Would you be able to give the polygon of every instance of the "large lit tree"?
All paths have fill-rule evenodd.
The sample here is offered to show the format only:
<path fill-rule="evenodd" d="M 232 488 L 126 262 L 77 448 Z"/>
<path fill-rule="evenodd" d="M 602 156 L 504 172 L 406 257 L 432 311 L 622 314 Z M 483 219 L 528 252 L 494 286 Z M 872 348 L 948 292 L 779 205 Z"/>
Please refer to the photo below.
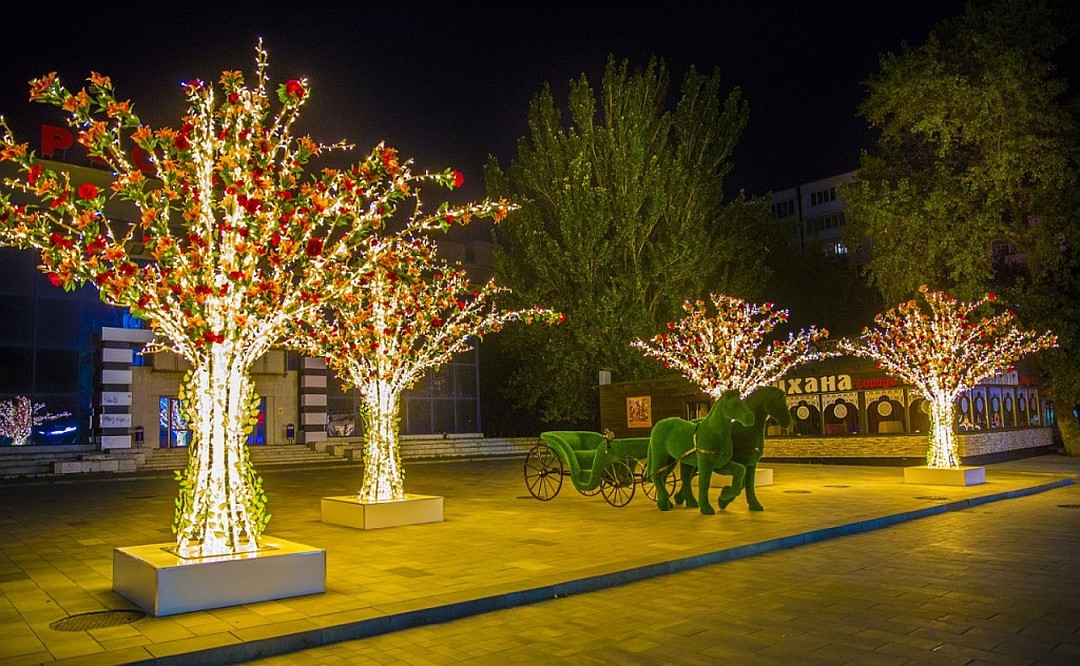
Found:
<path fill-rule="evenodd" d="M 509 385 L 522 406 L 537 409 L 545 421 L 583 421 L 594 416 L 598 370 L 609 369 L 617 380 L 654 376 L 657 368 L 628 346 L 632 339 L 649 335 L 678 314 L 683 299 L 702 297 L 712 290 L 752 295 L 766 280 L 765 256 L 773 226 L 765 203 L 724 198 L 724 179 L 731 168 L 731 156 L 749 116 L 738 90 L 722 96 L 718 72 L 708 76 L 691 69 L 684 78 L 678 102 L 669 102 L 669 76 L 664 64 L 654 61 L 635 73 L 609 58 L 599 92 L 583 77 L 571 82 L 565 119 L 547 87 L 529 105 L 529 135 L 518 142 L 517 156 L 505 173 L 492 160 L 486 171 L 489 195 L 509 197 L 522 205 L 499 227 L 495 258 L 496 278 L 512 290 L 518 304 L 544 303 L 568 315 L 566 325 L 551 330 L 520 327 L 499 338 L 517 360 Z"/>
<path fill-rule="evenodd" d="M 880 368 L 897 378 L 914 386 L 929 403 L 931 422 L 927 463 L 929 468 L 956 468 L 960 466 L 954 429 L 954 405 L 958 397 L 984 379 L 1004 370 L 1025 355 L 1055 346 L 1057 337 L 1048 332 L 1041 335 L 1019 328 L 1013 313 L 1007 310 L 997 315 L 979 317 L 978 311 L 996 298 L 992 293 L 972 302 L 959 301 L 945 292 L 931 291 L 924 284 L 919 290 L 930 309 L 927 313 L 914 299 L 876 316 L 874 328 L 867 328 L 859 339 L 840 340 L 841 351 L 878 361 Z"/>
<path fill-rule="evenodd" d="M 329 367 L 361 396 L 360 413 L 364 427 L 363 476 L 359 497 L 364 503 L 404 499 L 404 476 L 399 453 L 399 412 L 401 395 L 427 372 L 448 363 L 454 355 L 471 347 L 477 337 L 500 330 L 505 323 L 517 320 L 554 322 L 560 317 L 543 309 L 508 311 L 499 308 L 493 300 L 502 290 L 492 282 L 475 286 L 463 269 L 438 260 L 436 244 L 429 238 L 407 234 L 372 239 L 367 249 L 371 263 L 358 282 L 353 279 L 350 266 L 330 262 L 327 278 L 337 295 L 318 315 L 297 321 L 297 332 L 291 343 L 309 354 L 325 357 Z"/>
<path fill-rule="evenodd" d="M 880 135 L 873 149 L 862 154 L 856 181 L 842 193 L 848 209 L 847 243 L 851 248 L 872 242 L 872 255 L 867 265 L 869 277 L 889 304 L 913 297 L 920 283 L 934 284 L 962 298 L 972 298 L 996 289 L 1020 305 L 1028 324 L 1052 329 L 1061 336 L 1061 350 L 1040 357 L 1053 401 L 1062 407 L 1058 424 L 1067 449 L 1080 456 L 1080 426 L 1072 415 L 1072 406 L 1080 403 L 1080 323 L 1075 296 L 1080 290 L 1080 248 L 1078 126 L 1066 94 L 1068 82 L 1055 71 L 1054 59 L 1077 18 L 1076 4 L 1037 0 L 984 0 L 969 2 L 963 15 L 938 24 L 924 43 L 882 56 L 879 69 L 866 82 L 867 94 L 859 112 Z M 1013 255 L 1005 262 L 992 249 Z"/>
<path fill-rule="evenodd" d="M 772 303 L 756 304 L 725 295 L 711 295 L 713 313 L 704 301 L 685 302 L 683 307 L 687 314 L 682 320 L 668 323 L 668 331 L 647 340 L 637 339 L 632 342 L 633 347 L 663 362 L 664 367 L 676 369 L 716 401 L 728 390 L 736 390 L 744 399 L 756 388 L 773 384 L 798 365 L 830 355 L 820 344 L 828 335 L 828 331 L 814 327 L 790 333 L 786 339 L 777 339 L 766 345 L 765 338 L 778 326 L 788 321 L 788 310 L 775 310 Z"/>
<path fill-rule="evenodd" d="M 187 420 L 193 431 L 187 469 L 182 473 L 175 525 L 178 551 L 186 555 L 212 555 L 255 550 L 268 519 L 261 481 L 251 466 L 245 442 L 256 398 L 249 370 L 253 362 L 278 343 L 293 320 L 310 317 L 331 294 L 323 268 L 329 257 L 350 257 L 360 269 L 365 266 L 367 237 L 382 228 L 422 181 L 451 187 L 460 184 L 457 172 L 415 175 L 390 147 L 377 146 L 366 159 L 347 169 L 306 170 L 311 158 L 346 144 L 322 145 L 292 130 L 309 93 L 307 80 L 291 80 L 269 89 L 266 53 L 258 45 L 255 84 L 249 87 L 239 71 L 225 71 L 216 86 L 197 79 L 182 84 L 189 107 L 178 128 L 152 129 L 142 123 L 129 102 L 116 99 L 110 78 L 94 73 L 87 87 L 72 93 L 52 74 L 31 82 L 31 99 L 60 107 L 70 114 L 69 123 L 90 155 L 104 161 L 116 174 L 109 193 L 71 180 L 70 174 L 41 162 L 3 126 L 0 157 L 17 165 L 20 176 L 7 179 L 0 203 L 0 239 L 2 243 L 41 251 L 41 268 L 54 285 L 70 289 L 86 281 L 96 285 L 103 300 L 149 322 L 159 341 L 151 349 L 171 349 L 193 365 L 182 386 Z M 423 214 L 417 206 L 409 221 L 414 228 L 444 228 L 449 218 L 494 213 L 500 205 L 486 204 Z M 137 219 L 110 219 L 104 209 L 109 198 L 130 201 L 138 210 Z M 151 158 L 155 170 L 149 178 L 131 156 L 131 144 Z"/>

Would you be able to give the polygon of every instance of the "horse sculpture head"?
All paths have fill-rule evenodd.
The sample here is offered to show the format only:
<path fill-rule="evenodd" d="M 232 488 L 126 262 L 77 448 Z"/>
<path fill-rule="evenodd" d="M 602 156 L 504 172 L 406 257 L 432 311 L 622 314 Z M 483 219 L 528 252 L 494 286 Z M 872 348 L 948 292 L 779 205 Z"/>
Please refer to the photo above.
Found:
<path fill-rule="evenodd" d="M 710 411 L 708 419 L 713 419 L 715 414 L 723 419 L 729 424 L 733 420 L 744 426 L 750 426 L 754 424 L 755 418 L 753 411 L 741 398 L 738 391 L 730 390 L 723 393 L 720 398 Z"/>
<path fill-rule="evenodd" d="M 756 413 L 762 415 L 762 426 L 764 426 L 765 416 L 772 417 L 781 428 L 787 428 L 791 426 L 793 420 L 787 405 L 786 394 L 782 389 L 774 386 L 763 386 L 754 390 L 748 397 L 746 401 Z"/>

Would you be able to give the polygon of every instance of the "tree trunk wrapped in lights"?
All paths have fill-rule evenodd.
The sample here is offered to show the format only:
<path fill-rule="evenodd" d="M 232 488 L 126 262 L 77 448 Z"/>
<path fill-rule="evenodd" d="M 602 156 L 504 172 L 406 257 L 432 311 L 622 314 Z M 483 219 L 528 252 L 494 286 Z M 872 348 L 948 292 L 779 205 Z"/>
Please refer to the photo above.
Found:
<path fill-rule="evenodd" d="M 428 372 L 450 361 L 455 354 L 470 348 L 475 337 L 500 330 L 508 321 L 560 322 L 563 316 L 540 308 L 512 311 L 498 309 L 493 299 L 503 290 L 490 281 L 482 286 L 473 286 L 465 272 L 438 260 L 433 240 L 407 231 L 370 242 L 368 247 L 373 267 L 357 282 L 347 278 L 347 266 L 327 265 L 327 281 L 335 286 L 337 297 L 322 312 L 322 316 L 296 321 L 294 344 L 307 353 L 325 356 L 329 367 L 347 384 L 356 388 L 361 398 L 361 416 L 364 427 L 364 471 L 359 497 L 364 503 L 404 499 L 404 472 L 400 460 L 398 418 L 401 394 Z"/>
<path fill-rule="evenodd" d="M 149 129 L 133 114 L 130 102 L 117 100 L 110 79 L 94 72 L 86 88 L 72 93 L 52 73 L 31 82 L 31 99 L 64 108 L 81 145 L 116 172 L 109 193 L 90 184 L 72 182 L 71 174 L 38 161 L 0 120 L 0 159 L 17 165 L 20 176 L 5 179 L 0 201 L 0 244 L 40 250 L 42 266 L 51 284 L 70 290 L 83 283 L 94 282 L 106 303 L 126 308 L 153 327 L 158 339 L 147 351 L 170 349 L 191 363 L 193 370 L 184 387 L 194 438 L 176 506 L 177 547 L 185 556 L 218 555 L 255 549 L 268 519 L 260 480 L 250 466 L 245 442 L 255 396 L 248 372 L 255 361 L 281 340 L 293 320 L 310 318 L 339 289 L 359 289 L 358 279 L 368 268 L 367 242 L 424 183 L 459 188 L 462 176 L 453 170 L 414 175 L 393 149 L 380 145 L 352 168 L 306 171 L 312 157 L 349 146 L 342 141 L 328 146 L 291 132 L 309 92 L 307 79 L 291 80 L 268 90 L 266 54 L 259 43 L 254 86 L 247 86 L 240 71 L 224 71 L 216 86 L 196 79 L 182 84 L 189 106 L 179 128 Z M 479 205 L 443 206 L 428 215 L 411 208 L 410 228 L 421 230 L 446 229 L 454 219 L 505 214 L 504 202 L 486 202 Z M 105 207 L 109 198 L 134 203 L 138 219 L 109 219 Z M 331 261 L 344 268 L 335 285 L 328 283 L 324 267 Z M 129 140 L 138 151 L 124 149 Z"/>
<path fill-rule="evenodd" d="M 789 318 L 788 310 L 775 310 L 772 303 L 754 304 L 735 297 L 713 294 L 711 298 L 715 314 L 710 317 L 705 301 L 685 302 L 683 307 L 687 314 L 683 319 L 668 324 L 668 331 L 657 335 L 648 341 L 638 339 L 630 343 L 636 348 L 662 361 L 665 367 L 676 369 L 716 401 L 727 391 L 736 390 L 745 398 L 756 388 L 775 383 L 793 368 L 804 363 L 832 355 L 819 344 L 828 336 L 828 330 L 813 328 L 790 333 L 785 340 L 775 340 L 767 346 L 763 346 L 763 338 Z"/>
<path fill-rule="evenodd" d="M 1013 313 L 1007 310 L 1000 314 L 977 318 L 977 311 L 997 299 L 992 293 L 977 301 L 962 302 L 943 292 L 932 291 L 924 284 L 919 290 L 929 307 L 928 314 L 913 299 L 875 317 L 876 328 L 866 328 L 858 340 L 840 340 L 840 349 L 848 353 L 876 360 L 879 368 L 916 387 L 930 405 L 931 424 L 927 462 L 929 468 L 958 468 L 960 464 L 954 427 L 954 406 L 958 397 L 984 379 L 1005 370 L 1025 355 L 1056 346 L 1057 338 L 1050 331 L 1041 335 L 1020 329 Z"/>

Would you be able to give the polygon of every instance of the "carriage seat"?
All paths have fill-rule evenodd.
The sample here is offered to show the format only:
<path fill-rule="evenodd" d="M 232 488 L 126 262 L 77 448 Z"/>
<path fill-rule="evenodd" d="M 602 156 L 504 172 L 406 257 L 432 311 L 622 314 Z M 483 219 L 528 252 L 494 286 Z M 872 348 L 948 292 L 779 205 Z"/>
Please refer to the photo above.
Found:
<path fill-rule="evenodd" d="M 587 431 L 549 431 L 541 434 L 541 438 L 551 447 L 566 455 L 572 454 L 583 469 L 591 469 L 597 450 L 605 443 L 605 439 L 601 433 Z"/>

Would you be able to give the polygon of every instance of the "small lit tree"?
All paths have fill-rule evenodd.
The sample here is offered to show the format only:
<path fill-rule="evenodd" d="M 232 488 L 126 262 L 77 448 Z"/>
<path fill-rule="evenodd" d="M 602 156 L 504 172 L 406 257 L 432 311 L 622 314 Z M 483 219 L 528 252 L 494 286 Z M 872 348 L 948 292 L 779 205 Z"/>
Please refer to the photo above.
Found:
<path fill-rule="evenodd" d="M 756 388 L 775 383 L 795 366 L 830 355 L 818 343 L 828 336 L 828 331 L 814 327 L 790 333 L 787 339 L 774 341 L 764 347 L 764 338 L 778 326 L 786 322 L 789 315 L 788 310 L 775 310 L 772 303 L 754 304 L 735 297 L 713 294 L 711 298 L 715 314 L 710 314 L 707 304 L 702 300 L 684 302 L 685 318 L 668 324 L 668 331 L 657 335 L 648 341 L 638 339 L 631 342 L 634 347 L 662 361 L 665 367 L 676 369 L 716 401 L 728 390 L 736 390 L 745 398 Z"/>
<path fill-rule="evenodd" d="M 0 402 L 0 436 L 10 438 L 14 446 L 24 445 L 32 433 L 33 427 L 41 425 L 48 421 L 59 419 L 71 415 L 67 412 L 38 414 L 39 410 L 44 409 L 44 403 L 33 404 L 28 397 L 18 396 L 12 400 Z"/>
<path fill-rule="evenodd" d="M 180 127 L 151 130 L 133 113 L 130 102 L 117 100 L 110 78 L 93 73 L 86 88 L 72 93 L 52 74 L 31 82 L 31 99 L 64 108 L 80 143 L 117 173 L 109 194 L 40 163 L 0 122 L 0 158 L 18 166 L 19 177 L 6 179 L 0 199 L 0 243 L 40 250 L 42 267 L 51 283 L 69 290 L 86 281 L 96 284 L 103 300 L 148 321 L 159 341 L 148 350 L 171 349 L 193 365 L 182 386 L 186 417 L 193 431 L 187 469 L 181 473 L 175 525 L 178 552 L 185 555 L 215 555 L 255 550 L 268 519 L 261 482 L 250 464 L 245 439 L 252 426 L 257 397 L 248 372 L 252 364 L 282 338 L 293 320 L 309 318 L 332 295 L 324 267 L 330 259 L 353 262 L 358 276 L 367 262 L 366 243 L 426 181 L 453 188 L 461 185 L 461 175 L 453 171 L 415 176 L 393 149 L 380 145 L 352 168 L 307 172 L 310 159 L 347 144 L 323 145 L 291 131 L 309 94 L 307 79 L 290 80 L 268 90 L 267 56 L 258 44 L 255 85 L 247 86 L 240 71 L 224 71 L 217 86 L 195 79 L 182 84 L 189 107 Z M 445 229 L 451 219 L 505 212 L 503 204 L 488 203 L 422 212 L 418 204 L 409 213 L 408 226 L 417 229 Z M 136 220 L 109 219 L 104 208 L 108 197 L 132 202 L 139 212 Z M 129 135 L 133 145 L 151 160 L 155 170 L 149 178 L 124 147 Z"/>
<path fill-rule="evenodd" d="M 306 353 L 326 357 L 328 365 L 346 384 L 356 388 L 361 396 L 360 412 L 364 428 L 364 472 L 359 497 L 364 503 L 404 499 L 404 477 L 399 454 L 399 409 L 401 393 L 415 384 L 425 373 L 450 361 L 453 355 L 471 347 L 475 337 L 500 330 L 504 324 L 514 320 L 556 322 L 562 316 L 543 309 L 509 311 L 499 309 L 493 300 L 502 290 L 491 281 L 477 288 L 463 270 L 437 260 L 435 243 L 428 238 L 409 234 L 370 239 L 368 250 L 372 265 L 357 282 L 347 273 L 349 266 L 330 265 L 327 277 L 337 296 L 318 316 L 296 321 L 297 330 L 292 343 Z"/>
<path fill-rule="evenodd" d="M 858 340 L 840 340 L 840 350 L 854 355 L 876 360 L 881 369 L 916 387 L 929 404 L 931 424 L 927 460 L 929 468 L 956 468 L 960 466 L 954 429 L 954 404 L 961 393 L 975 386 L 978 382 L 1007 368 L 1024 355 L 1055 346 L 1058 339 L 1049 332 L 1040 335 L 1020 328 L 1015 321 L 1015 315 L 1007 310 L 999 315 L 978 317 L 977 310 L 996 299 L 992 293 L 977 301 L 963 302 L 944 292 L 932 291 L 924 284 L 919 290 L 929 307 L 928 313 L 913 299 L 875 317 L 876 328 L 866 328 Z"/>

